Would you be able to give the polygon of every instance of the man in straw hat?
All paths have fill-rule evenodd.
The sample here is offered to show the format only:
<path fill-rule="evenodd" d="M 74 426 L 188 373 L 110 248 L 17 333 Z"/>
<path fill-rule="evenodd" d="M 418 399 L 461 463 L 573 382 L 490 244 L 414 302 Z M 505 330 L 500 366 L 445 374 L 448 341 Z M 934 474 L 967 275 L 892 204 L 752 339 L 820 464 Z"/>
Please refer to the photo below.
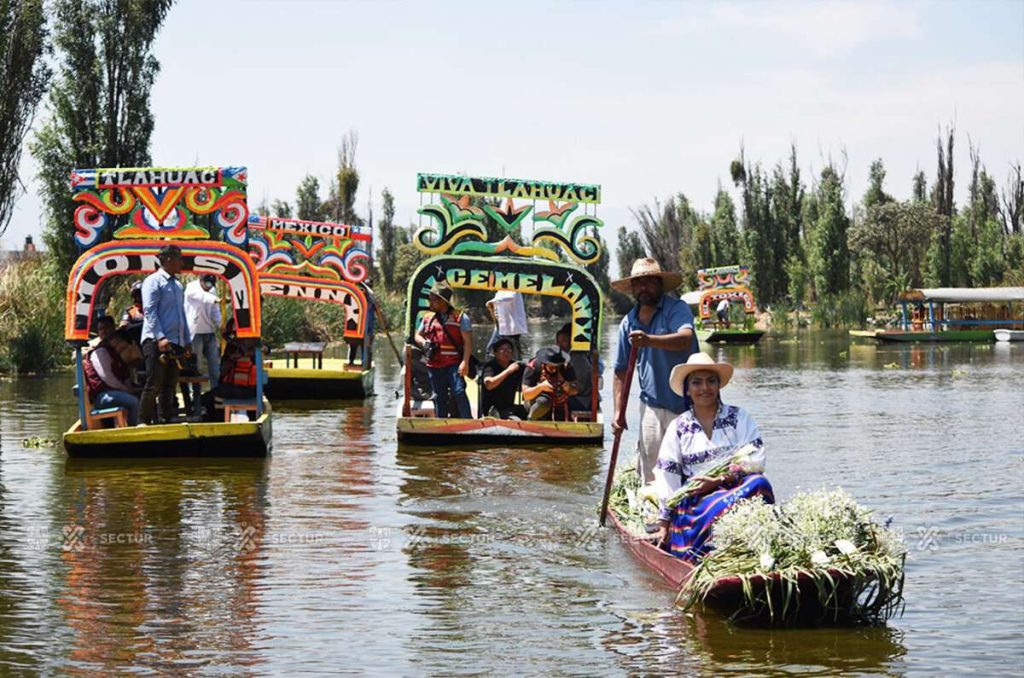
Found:
<path fill-rule="evenodd" d="M 452 306 L 453 290 L 442 281 L 431 288 L 428 301 L 430 312 L 426 313 L 414 337 L 416 344 L 422 348 L 427 359 L 426 364 L 434 396 L 435 415 L 439 418 L 449 417 L 449 399 L 454 398 L 458 417 L 465 419 L 473 418 L 463 378 L 468 374 L 470 359 L 472 355 L 472 331 L 470 317 Z"/>
<path fill-rule="evenodd" d="M 634 261 L 630 276 L 611 282 L 612 288 L 635 297 L 636 305 L 622 320 L 614 366 L 614 405 L 617 412 L 631 344 L 638 346 L 636 368 L 640 389 L 640 429 L 638 433 L 637 454 L 638 470 L 645 483 L 651 482 L 661 442 L 669 423 L 686 409 L 686 398 L 670 389 L 669 378 L 674 366 L 687 362 L 687 358 L 698 350 L 693 317 L 688 305 L 676 297 L 665 293 L 679 287 L 682 278 L 678 273 L 663 271 L 655 258 L 644 258 Z M 613 421 L 613 430 L 618 424 Z"/>

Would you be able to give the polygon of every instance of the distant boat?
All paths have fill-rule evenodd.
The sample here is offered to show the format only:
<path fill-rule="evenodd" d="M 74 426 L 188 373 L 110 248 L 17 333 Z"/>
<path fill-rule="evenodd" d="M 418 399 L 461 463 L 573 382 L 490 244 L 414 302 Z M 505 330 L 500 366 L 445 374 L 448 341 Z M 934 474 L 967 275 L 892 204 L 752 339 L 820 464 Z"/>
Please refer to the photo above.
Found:
<path fill-rule="evenodd" d="M 851 337 L 871 338 L 883 342 L 989 342 L 996 340 L 999 332 L 1016 333 L 1024 336 L 1024 287 L 997 287 L 993 288 L 933 288 L 911 289 L 900 293 L 901 325 L 900 329 L 850 330 Z M 1019 326 L 1021 330 L 1007 329 L 993 330 L 991 326 Z"/>
<path fill-rule="evenodd" d="M 1024 330 L 996 329 L 994 332 L 996 340 L 1002 342 L 1024 342 Z"/>
<path fill-rule="evenodd" d="M 698 270 L 699 289 L 682 295 L 682 300 L 690 306 L 693 311 L 696 322 L 696 333 L 699 343 L 752 344 L 757 343 L 766 332 L 752 327 L 756 306 L 753 293 L 748 286 L 749 270 L 747 266 L 736 265 Z M 723 301 L 742 303 L 745 311 L 745 321 L 741 327 L 721 327 L 717 319 L 717 305 Z"/>

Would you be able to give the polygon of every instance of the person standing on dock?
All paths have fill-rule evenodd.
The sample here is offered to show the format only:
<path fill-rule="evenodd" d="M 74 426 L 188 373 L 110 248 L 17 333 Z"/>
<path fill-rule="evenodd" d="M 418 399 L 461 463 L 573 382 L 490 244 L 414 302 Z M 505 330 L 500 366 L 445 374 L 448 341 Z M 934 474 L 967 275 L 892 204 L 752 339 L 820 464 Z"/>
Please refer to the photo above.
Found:
<path fill-rule="evenodd" d="M 184 262 L 180 248 L 175 245 L 166 245 L 159 250 L 160 269 L 145 278 L 142 290 L 143 308 L 142 349 L 146 370 L 146 380 L 141 397 L 139 416 L 142 424 L 156 423 L 156 404 L 158 393 L 160 397 L 159 423 L 167 422 L 176 414 L 177 406 L 175 394 L 179 370 L 178 359 L 190 344 L 190 337 L 184 307 L 184 288 L 175 276 L 182 270 Z"/>
<path fill-rule="evenodd" d="M 676 289 L 681 282 L 680 274 L 663 270 L 654 258 L 641 258 L 633 263 L 630 276 L 611 282 L 613 289 L 632 295 L 637 303 L 621 321 L 614 367 L 613 398 L 616 413 L 632 343 L 638 347 L 636 367 L 640 390 L 640 427 L 637 444 L 637 468 L 645 484 L 654 480 L 654 471 L 663 437 L 670 423 L 687 408 L 686 398 L 671 389 L 669 379 L 673 368 L 686 362 L 690 355 L 699 350 L 694 330 L 694 319 L 688 305 L 678 298 L 665 293 Z M 613 420 L 613 430 L 617 429 L 617 423 Z"/>

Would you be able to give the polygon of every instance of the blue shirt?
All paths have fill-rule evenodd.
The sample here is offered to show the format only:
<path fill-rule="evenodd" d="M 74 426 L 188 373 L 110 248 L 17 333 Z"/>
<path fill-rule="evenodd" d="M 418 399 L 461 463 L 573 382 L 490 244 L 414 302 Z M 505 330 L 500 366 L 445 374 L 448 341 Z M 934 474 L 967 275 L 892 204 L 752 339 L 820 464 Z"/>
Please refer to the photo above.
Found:
<path fill-rule="evenodd" d="M 669 380 L 672 368 L 687 361 L 690 355 L 699 351 L 697 338 L 695 333 L 690 348 L 686 351 L 669 351 L 650 347 L 638 349 L 636 369 L 639 381 L 641 401 L 650 406 L 666 409 L 679 414 L 687 408 L 685 398 L 671 391 Z M 694 329 L 693 315 L 687 304 L 678 298 L 663 294 L 649 325 L 641 324 L 638 315 L 639 306 L 635 306 L 623 319 L 620 325 L 617 352 L 614 365 L 615 372 L 624 372 L 627 368 L 630 349 L 629 334 L 637 329 L 651 335 L 661 335 L 674 334 L 684 329 Z"/>
<path fill-rule="evenodd" d="M 159 340 L 165 338 L 174 344 L 184 347 L 191 342 L 184 309 L 184 291 L 180 282 L 162 269 L 147 276 L 143 284 L 142 291 L 143 313 L 144 317 L 141 337 L 142 341 L 149 339 Z"/>

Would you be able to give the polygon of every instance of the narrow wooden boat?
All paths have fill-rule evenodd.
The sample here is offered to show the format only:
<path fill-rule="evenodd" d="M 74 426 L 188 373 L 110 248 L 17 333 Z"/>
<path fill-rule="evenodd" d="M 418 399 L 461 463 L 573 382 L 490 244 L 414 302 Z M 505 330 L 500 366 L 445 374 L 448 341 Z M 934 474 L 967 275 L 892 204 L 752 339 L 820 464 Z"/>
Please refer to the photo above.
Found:
<path fill-rule="evenodd" d="M 1024 330 L 996 329 L 994 330 L 995 340 L 1002 342 L 1024 342 Z"/>
<path fill-rule="evenodd" d="M 261 294 L 272 296 L 333 304 L 341 307 L 345 313 L 344 339 L 358 347 L 358 360 L 351 367 L 343 360 L 323 359 L 322 350 L 314 363 L 313 358 L 292 361 L 276 360 L 268 368 L 267 396 L 273 400 L 324 400 L 363 399 L 373 394 L 373 346 L 376 302 L 365 282 L 370 269 L 371 230 L 360 226 L 285 218 L 253 216 L 249 218 L 249 252 L 259 272 Z"/>
<path fill-rule="evenodd" d="M 990 342 L 997 339 L 996 331 L 1014 332 L 1014 328 L 1024 328 L 1024 287 L 997 287 L 993 288 L 918 288 L 905 290 L 899 294 L 900 312 L 900 329 L 886 329 L 851 331 L 851 336 L 870 338 L 883 342 Z"/>
<path fill-rule="evenodd" d="M 314 362 L 312 358 L 299 360 L 297 366 L 284 366 L 284 360 L 267 361 L 266 366 L 268 380 L 264 391 L 269 399 L 278 401 L 289 400 L 329 399 L 334 400 L 364 399 L 373 392 L 374 368 L 364 369 L 359 365 L 349 366 L 345 360 L 329 358 Z"/>
<path fill-rule="evenodd" d="M 753 329 L 701 329 L 696 332 L 700 343 L 748 345 L 757 343 L 764 335 L 766 331 Z"/>
<path fill-rule="evenodd" d="M 757 311 L 753 292 L 748 285 L 749 277 L 749 266 L 735 265 L 698 270 L 699 289 L 682 295 L 682 300 L 691 306 L 695 319 L 697 339 L 700 343 L 745 345 L 757 343 L 766 332 L 754 328 L 754 315 Z M 742 326 L 726 328 L 717 326 L 717 305 L 723 301 L 742 304 L 745 316 Z"/>
<path fill-rule="evenodd" d="M 763 604 L 754 609 L 749 608 L 743 582 L 736 576 L 719 578 L 703 601 L 703 606 L 740 623 L 754 625 L 771 625 L 777 623 L 772 610 L 782 610 L 784 605 L 795 606 L 796 613 L 787 619 L 788 624 L 813 626 L 851 623 L 850 612 L 853 608 L 854 587 L 852 578 L 838 570 L 830 569 L 829 573 L 837 583 L 834 596 L 826 607 L 820 602 L 818 588 L 807 575 L 798 576 L 796 597 L 788 601 L 785 587 L 779 575 L 768 577 L 754 576 L 749 583 L 754 599 L 763 601 L 771 598 L 771 606 Z M 659 575 L 677 591 L 685 585 L 695 570 L 694 564 L 674 556 L 655 546 L 651 539 L 634 536 L 623 524 L 613 509 L 609 506 L 609 516 L 622 541 L 638 560 Z"/>
<path fill-rule="evenodd" d="M 994 330 L 978 329 L 970 330 L 946 330 L 937 332 L 925 331 L 877 330 L 874 335 L 875 339 L 882 342 L 988 342 L 995 341 Z"/>
<path fill-rule="evenodd" d="M 236 338 L 255 348 L 261 336 L 261 298 L 257 271 L 246 251 L 246 198 L 247 170 L 243 167 L 204 167 L 200 168 L 149 168 L 77 169 L 71 172 L 71 187 L 76 208 L 73 220 L 75 243 L 82 252 L 70 271 L 65 316 L 65 339 L 75 348 L 78 410 L 79 419 L 63 436 L 64 447 L 70 457 L 123 457 L 191 456 L 204 457 L 266 456 L 272 449 L 271 408 L 262 393 L 264 378 L 262 352 L 254 349 L 255 397 L 225 401 L 224 421 L 207 423 L 185 421 L 147 426 L 128 426 L 125 408 L 96 409 L 90 401 L 83 360 L 90 360 L 86 351 L 95 320 L 104 314 L 100 308 L 108 279 L 120 275 L 148 275 L 158 270 L 160 249 L 173 242 L 182 252 L 182 273 L 210 274 L 222 280 L 224 299 L 230 299 Z M 255 421 L 233 421 L 232 412 L 245 419 L 252 411 Z"/>
<path fill-rule="evenodd" d="M 266 400 L 262 415 L 253 422 L 185 422 L 141 427 L 82 429 L 81 421 L 77 421 L 64 435 L 64 446 L 69 458 L 96 458 L 109 457 L 132 458 L 161 457 L 262 457 L 268 455 L 272 448 L 271 407 Z"/>
<path fill-rule="evenodd" d="M 595 235 L 603 223 L 593 214 L 600 199 L 600 186 L 527 180 L 421 174 L 417 176 L 418 192 L 430 195 L 432 201 L 418 210 L 431 220 L 414 234 L 413 244 L 425 254 L 434 255 L 419 267 L 409 282 L 406 315 L 406 355 L 403 375 L 404 393 L 397 406 L 397 434 L 399 441 L 440 447 L 474 444 L 500 445 L 598 443 L 603 441 L 603 419 L 600 412 L 598 355 L 603 298 L 599 287 L 585 267 L 601 257 L 601 242 Z M 541 295 L 561 299 L 571 310 L 571 354 L 590 371 L 591 399 L 578 410 L 567 412 L 566 421 L 527 421 L 480 416 L 478 392 L 481 386 L 473 380 L 466 380 L 472 417 L 436 418 L 432 400 L 421 400 L 424 389 L 413 385 L 414 360 L 421 360 L 419 351 L 412 351 L 417 331 L 430 309 L 430 290 L 436 285 L 445 285 L 458 293 L 511 291 L 526 295 Z M 525 217 L 530 213 L 534 223 L 529 241 L 519 244 L 511 238 Z M 510 233 L 497 242 L 487 242 L 487 217 Z M 482 347 L 492 330 L 489 326 L 475 334 L 475 346 Z M 532 213 L 536 199 L 551 201 L 545 211 Z M 480 197 L 497 198 L 500 202 L 478 206 L 471 201 Z M 574 261 L 564 264 L 558 252 Z M 581 206 L 583 214 L 573 214 Z"/>

